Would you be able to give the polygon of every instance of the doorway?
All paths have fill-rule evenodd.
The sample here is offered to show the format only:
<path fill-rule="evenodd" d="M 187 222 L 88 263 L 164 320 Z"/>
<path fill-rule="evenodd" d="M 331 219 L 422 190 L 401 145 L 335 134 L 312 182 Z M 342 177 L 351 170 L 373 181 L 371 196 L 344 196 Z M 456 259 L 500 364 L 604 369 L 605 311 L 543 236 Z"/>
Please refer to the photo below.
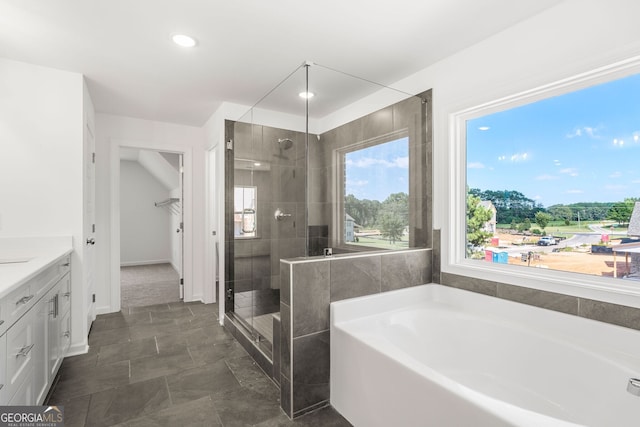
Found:
<path fill-rule="evenodd" d="M 134 307 L 180 302 L 184 297 L 183 267 L 184 263 L 183 169 L 183 154 L 136 148 L 120 147 L 120 174 L 120 305 L 122 309 Z"/>

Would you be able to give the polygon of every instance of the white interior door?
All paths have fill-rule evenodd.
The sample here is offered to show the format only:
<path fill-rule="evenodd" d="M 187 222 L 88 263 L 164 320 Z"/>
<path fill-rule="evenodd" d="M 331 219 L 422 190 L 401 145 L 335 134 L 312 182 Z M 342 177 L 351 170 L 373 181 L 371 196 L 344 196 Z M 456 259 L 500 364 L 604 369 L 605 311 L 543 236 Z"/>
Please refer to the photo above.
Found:
<path fill-rule="evenodd" d="M 184 184 L 184 173 L 183 154 L 179 154 L 179 183 L 180 199 L 179 222 L 179 226 L 177 230 L 179 233 L 179 269 L 178 273 L 180 278 L 180 299 L 184 300 Z"/>
<path fill-rule="evenodd" d="M 96 316 L 95 309 L 95 281 L 94 277 L 95 267 L 95 252 L 94 247 L 95 243 L 95 148 L 94 125 L 88 118 L 85 123 L 84 142 L 84 207 L 83 230 L 84 249 L 83 258 L 83 275 L 86 292 L 85 296 L 86 298 L 85 302 L 87 309 L 87 331 L 89 331 L 92 323 Z"/>

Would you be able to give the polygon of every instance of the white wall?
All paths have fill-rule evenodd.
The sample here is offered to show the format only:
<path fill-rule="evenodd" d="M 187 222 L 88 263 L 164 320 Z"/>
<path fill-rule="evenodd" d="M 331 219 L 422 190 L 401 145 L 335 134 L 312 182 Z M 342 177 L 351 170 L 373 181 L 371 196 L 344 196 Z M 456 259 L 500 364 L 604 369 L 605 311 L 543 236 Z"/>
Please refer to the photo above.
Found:
<path fill-rule="evenodd" d="M 442 271 L 476 277 L 487 278 L 486 273 L 479 273 L 453 265 L 452 240 L 456 216 L 451 204 L 457 183 L 449 178 L 459 179 L 464 175 L 451 166 L 451 148 L 455 137 L 449 116 L 459 111 L 529 90 L 589 71 L 640 54 L 640 27 L 637 21 L 640 11 L 640 3 L 633 0 L 568 0 L 552 8 L 434 65 L 394 85 L 406 91 L 415 92 L 433 88 L 434 163 L 434 228 L 442 228 Z M 491 280 L 549 290 L 620 303 L 629 303 L 624 297 L 605 292 L 585 294 L 583 290 L 562 288 L 536 280 L 519 279 L 509 274 L 492 274 Z"/>
<path fill-rule="evenodd" d="M 112 228 L 114 222 L 114 215 L 119 217 L 119 199 L 113 200 L 112 195 L 119 192 L 112 193 L 112 183 L 119 174 L 119 157 L 112 154 L 121 146 L 126 146 L 170 152 L 177 152 L 181 151 L 185 153 L 185 201 L 184 205 L 185 219 L 185 301 L 203 299 L 204 287 L 204 240 L 205 230 L 204 215 L 205 205 L 204 201 L 205 171 L 204 132 L 202 128 L 158 122 L 105 114 L 96 114 L 97 190 L 97 239 L 106 243 L 96 247 L 98 260 L 96 289 L 99 314 L 118 310 L 120 302 L 116 297 L 115 287 L 119 287 L 116 277 L 119 273 L 119 232 L 114 236 Z"/>
<path fill-rule="evenodd" d="M 157 207 L 153 204 L 170 198 L 170 193 L 165 186 L 161 183 L 139 163 L 136 161 L 120 160 L 120 266 L 126 266 L 171 262 L 171 243 L 170 236 L 171 214 L 168 208 Z"/>
<path fill-rule="evenodd" d="M 85 295 L 82 270 L 83 250 L 83 75 L 7 60 L 0 58 L 0 237 L 11 237 L 71 235 L 73 239 L 74 251 L 72 255 L 72 292 L 73 326 L 72 345 L 73 351 L 85 348 L 87 340 L 86 317 L 84 306 Z"/>

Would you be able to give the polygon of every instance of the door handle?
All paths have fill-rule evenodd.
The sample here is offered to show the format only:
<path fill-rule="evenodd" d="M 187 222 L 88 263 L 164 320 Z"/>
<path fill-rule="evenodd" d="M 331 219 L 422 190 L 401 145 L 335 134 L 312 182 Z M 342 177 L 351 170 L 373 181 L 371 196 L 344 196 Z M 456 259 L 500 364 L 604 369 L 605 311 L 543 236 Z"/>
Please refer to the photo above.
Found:
<path fill-rule="evenodd" d="M 86 244 L 89 245 L 95 245 L 95 238 L 90 238 L 86 240 Z"/>

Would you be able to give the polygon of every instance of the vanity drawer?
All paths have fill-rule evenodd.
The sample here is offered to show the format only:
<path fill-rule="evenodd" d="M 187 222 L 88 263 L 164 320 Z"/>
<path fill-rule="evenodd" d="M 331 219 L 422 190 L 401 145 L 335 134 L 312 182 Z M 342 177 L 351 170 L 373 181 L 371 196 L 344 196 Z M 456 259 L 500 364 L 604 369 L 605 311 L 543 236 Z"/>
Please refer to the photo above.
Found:
<path fill-rule="evenodd" d="M 59 260 L 54 264 L 38 275 L 29 282 L 34 286 L 35 295 L 36 300 L 40 299 L 43 295 L 47 293 L 51 285 L 59 280 L 59 278 L 70 272 L 70 256 L 68 255 Z"/>
<path fill-rule="evenodd" d="M 34 360 L 34 356 L 38 351 L 42 351 L 42 347 L 43 343 L 36 343 L 35 338 L 35 327 L 36 321 L 31 314 L 25 316 L 10 328 L 6 334 L 6 382 L 7 392 L 9 396 L 13 396 L 17 389 L 23 382 L 26 376 L 33 371 Z"/>
<path fill-rule="evenodd" d="M 35 287 L 33 281 L 29 281 L 29 282 L 19 287 L 4 298 L 4 310 L 5 322 L 4 326 L 8 329 L 36 303 L 36 292 L 34 288 Z"/>

